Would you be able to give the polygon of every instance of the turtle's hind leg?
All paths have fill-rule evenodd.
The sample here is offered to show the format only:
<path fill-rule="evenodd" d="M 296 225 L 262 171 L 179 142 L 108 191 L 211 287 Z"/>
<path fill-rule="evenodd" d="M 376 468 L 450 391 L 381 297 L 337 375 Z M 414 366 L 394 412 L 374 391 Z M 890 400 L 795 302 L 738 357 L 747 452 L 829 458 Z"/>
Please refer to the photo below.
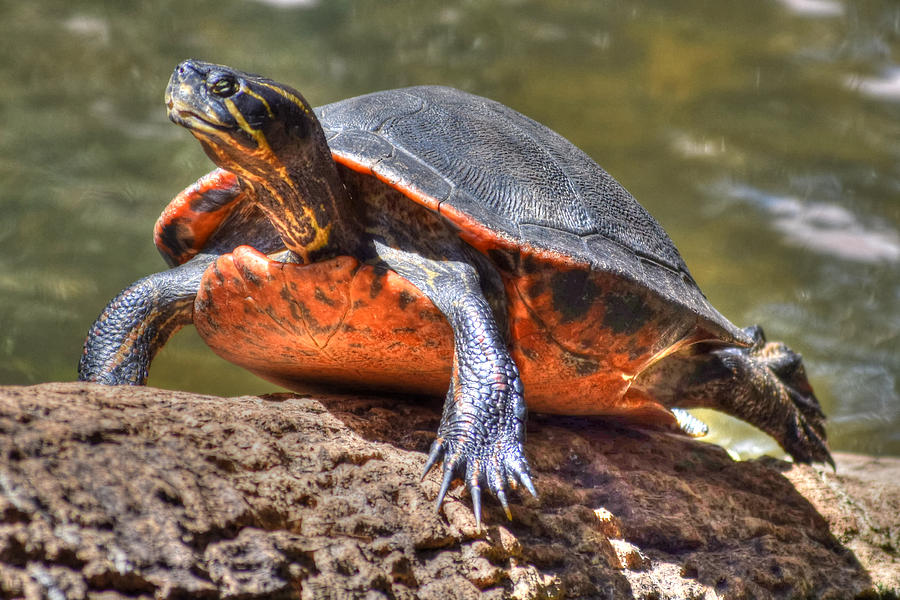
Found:
<path fill-rule="evenodd" d="M 745 329 L 755 340 L 750 348 L 726 347 L 698 344 L 667 358 L 640 375 L 635 385 L 669 408 L 710 408 L 722 411 L 748 422 L 770 435 L 799 463 L 826 462 L 834 466 L 826 441 L 825 416 L 807 378 L 800 355 L 779 342 L 766 342 L 762 329 L 756 326 Z"/>

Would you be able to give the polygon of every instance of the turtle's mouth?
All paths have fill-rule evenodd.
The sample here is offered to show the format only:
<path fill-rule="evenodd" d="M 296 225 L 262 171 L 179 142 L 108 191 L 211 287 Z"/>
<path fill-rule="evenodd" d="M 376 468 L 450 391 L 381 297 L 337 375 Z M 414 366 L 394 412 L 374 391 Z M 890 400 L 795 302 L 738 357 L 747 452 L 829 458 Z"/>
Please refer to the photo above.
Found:
<path fill-rule="evenodd" d="M 194 130 L 207 133 L 218 133 L 230 131 L 231 129 L 219 123 L 213 122 L 207 117 L 192 110 L 181 108 L 176 108 L 171 101 L 168 103 L 168 118 L 175 123 L 190 130 Z"/>
<path fill-rule="evenodd" d="M 166 91 L 165 98 L 168 118 L 173 122 L 190 130 L 195 130 L 208 133 L 215 133 L 228 130 L 229 128 L 217 120 L 197 110 L 193 103 L 184 98 L 184 86 L 179 87 L 173 86 L 171 82 Z"/>
<path fill-rule="evenodd" d="M 213 125 L 194 112 L 187 110 L 177 110 L 170 107 L 168 114 L 169 119 L 176 124 L 189 128 L 194 127 L 197 123 L 209 126 L 213 126 Z"/>

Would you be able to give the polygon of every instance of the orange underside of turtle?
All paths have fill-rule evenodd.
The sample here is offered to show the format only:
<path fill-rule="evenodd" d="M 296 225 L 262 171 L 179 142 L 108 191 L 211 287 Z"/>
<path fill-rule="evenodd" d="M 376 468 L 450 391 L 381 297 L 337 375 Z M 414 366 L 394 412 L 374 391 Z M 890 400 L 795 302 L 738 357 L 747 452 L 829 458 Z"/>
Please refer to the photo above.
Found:
<path fill-rule="evenodd" d="M 220 257 L 204 277 L 195 305 L 194 324 L 202 337 L 218 355 L 288 389 L 308 390 L 311 383 L 439 395 L 445 394 L 452 373 L 453 335 L 445 316 L 418 289 L 398 274 L 343 257 L 306 265 L 277 262 L 246 245 Z M 509 348 L 519 368 L 529 409 L 539 412 L 578 415 L 614 415 L 656 424 L 675 424 L 670 411 L 630 386 L 637 375 L 663 354 L 692 341 L 689 337 L 675 340 L 660 331 L 661 323 L 650 318 L 641 328 L 626 337 L 603 325 L 609 306 L 593 301 L 576 320 L 556 310 L 551 296 L 553 271 L 539 268 L 534 274 L 505 278 L 509 315 Z M 589 283 L 600 298 L 621 292 L 622 282 L 598 272 Z"/>

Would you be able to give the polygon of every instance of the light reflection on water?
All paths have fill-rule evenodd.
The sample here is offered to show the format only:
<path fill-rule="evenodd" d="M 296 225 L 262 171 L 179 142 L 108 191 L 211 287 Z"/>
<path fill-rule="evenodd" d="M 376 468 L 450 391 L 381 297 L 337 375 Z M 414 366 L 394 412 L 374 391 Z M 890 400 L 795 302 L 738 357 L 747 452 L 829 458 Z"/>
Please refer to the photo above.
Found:
<path fill-rule="evenodd" d="M 900 234 L 881 219 L 869 225 L 865 224 L 849 209 L 836 204 L 766 193 L 747 185 L 732 184 L 716 186 L 712 188 L 722 197 L 751 203 L 768 213 L 770 226 L 779 232 L 787 242 L 809 251 L 822 253 L 838 259 L 874 263 L 896 263 L 900 258 Z"/>
<path fill-rule="evenodd" d="M 189 56 L 225 63 L 293 83 L 316 105 L 382 88 L 439 82 L 496 98 L 553 127 L 585 150 L 628 187 L 670 232 L 708 297 L 739 326 L 762 323 L 771 339 L 782 339 L 802 353 L 830 420 L 834 448 L 900 454 L 898 383 L 900 372 L 900 83 L 900 6 L 892 1 L 783 0 L 768 2 L 542 2 L 523 0 L 496 3 L 279 0 L 131 3 L 49 0 L 39 3 L 5 3 L 0 9 L 0 182 L 0 384 L 72 379 L 85 330 L 108 299 L 132 280 L 164 267 L 149 239 L 154 220 L 169 198 L 211 167 L 193 138 L 166 121 L 161 97 L 172 66 Z M 191 330 L 179 335 L 155 362 L 151 384 L 228 395 L 274 389 L 216 358 Z M 712 436 L 742 454 L 777 451 L 770 439 L 716 416 Z"/>
<path fill-rule="evenodd" d="M 809 17 L 835 17 L 843 15 L 845 11 L 842 3 L 835 0 L 779 0 L 783 5 L 791 11 L 799 15 Z"/>
<path fill-rule="evenodd" d="M 855 89 L 868 96 L 878 99 L 893 101 L 900 101 L 900 67 L 894 67 L 885 70 L 880 76 L 870 77 L 851 76 L 846 80 L 849 88 Z"/>

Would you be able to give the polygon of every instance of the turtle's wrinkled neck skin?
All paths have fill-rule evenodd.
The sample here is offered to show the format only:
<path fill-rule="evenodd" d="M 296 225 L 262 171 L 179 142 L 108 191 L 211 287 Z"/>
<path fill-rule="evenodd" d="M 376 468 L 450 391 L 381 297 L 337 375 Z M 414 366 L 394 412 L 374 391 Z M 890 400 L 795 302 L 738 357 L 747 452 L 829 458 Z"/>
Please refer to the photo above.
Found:
<path fill-rule="evenodd" d="M 237 175 L 242 185 L 255 197 L 290 249 L 305 263 L 344 254 L 353 254 L 360 242 L 360 227 L 358 218 L 335 167 L 322 130 L 312 109 L 298 92 L 273 81 L 226 67 L 187 59 L 176 67 L 166 91 L 166 102 L 170 119 L 188 129 L 201 143 L 205 151 L 218 166 Z"/>

